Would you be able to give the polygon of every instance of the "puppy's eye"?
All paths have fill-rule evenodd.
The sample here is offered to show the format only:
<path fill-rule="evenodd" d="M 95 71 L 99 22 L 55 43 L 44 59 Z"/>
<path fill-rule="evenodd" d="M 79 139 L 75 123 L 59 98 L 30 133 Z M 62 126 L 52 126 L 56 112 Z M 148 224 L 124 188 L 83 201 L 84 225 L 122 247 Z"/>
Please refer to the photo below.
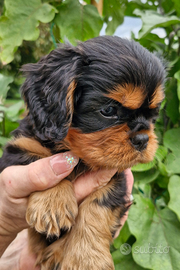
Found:
<path fill-rule="evenodd" d="M 110 106 L 108 107 L 107 107 L 101 110 L 100 113 L 104 116 L 108 118 L 118 118 L 117 113 L 117 109 L 115 107 L 111 106 Z"/>

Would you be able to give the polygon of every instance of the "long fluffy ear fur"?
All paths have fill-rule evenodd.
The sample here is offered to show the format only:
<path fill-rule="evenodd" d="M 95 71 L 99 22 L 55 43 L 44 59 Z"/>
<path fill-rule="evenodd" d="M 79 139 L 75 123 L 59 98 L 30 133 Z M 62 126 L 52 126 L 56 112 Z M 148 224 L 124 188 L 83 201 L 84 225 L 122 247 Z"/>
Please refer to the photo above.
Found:
<path fill-rule="evenodd" d="M 33 128 L 34 135 L 42 141 L 50 141 L 48 140 L 58 141 L 62 140 L 66 135 L 71 124 L 73 111 L 73 93 L 75 89 L 78 77 L 81 72 L 83 64 L 83 57 L 76 47 L 69 45 L 64 45 L 64 48 L 59 48 L 53 51 L 48 55 L 44 57 L 36 64 L 28 64 L 23 66 L 22 70 L 26 75 L 26 79 L 21 89 L 23 97 L 27 106 L 28 112 L 27 118 Z"/>

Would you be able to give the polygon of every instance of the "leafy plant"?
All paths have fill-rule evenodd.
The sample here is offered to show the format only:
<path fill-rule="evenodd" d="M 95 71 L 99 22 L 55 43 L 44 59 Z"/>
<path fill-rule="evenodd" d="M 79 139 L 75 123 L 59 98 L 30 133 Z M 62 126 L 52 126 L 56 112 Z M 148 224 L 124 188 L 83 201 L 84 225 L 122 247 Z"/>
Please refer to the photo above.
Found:
<path fill-rule="evenodd" d="M 142 27 L 137 38 L 132 31 L 131 37 L 148 49 L 164 58 L 167 66 L 167 78 L 165 90 L 165 99 L 161 107 L 159 118 L 156 124 L 156 132 L 160 145 L 153 162 L 146 164 L 141 164 L 132 168 L 135 180 L 133 192 L 134 198 L 134 203 L 131 207 L 128 219 L 119 236 L 114 242 L 111 248 L 116 270 L 131 269 L 139 270 L 144 269 L 162 270 L 179 269 L 180 253 L 180 212 L 179 208 L 180 178 L 180 71 L 180 0 L 152 0 L 148 1 L 134 0 L 130 1 L 122 0 L 100 0 L 94 1 L 62 0 L 5 0 L 0 2 L 0 57 L 1 61 L 0 82 L 0 146 L 4 145 L 9 137 L 11 132 L 17 125 L 23 111 L 22 101 L 16 100 L 13 104 L 9 104 L 9 98 L 14 99 L 19 97 L 18 92 L 22 79 L 18 69 L 24 63 L 37 61 L 40 57 L 56 47 L 57 42 L 63 42 L 67 39 L 74 44 L 79 40 L 86 40 L 99 35 L 103 27 L 107 34 L 113 35 L 118 26 L 122 24 L 125 16 L 142 19 Z M 103 1 L 102 17 L 98 12 L 97 7 Z M 158 33 L 163 33 L 159 37 Z"/>

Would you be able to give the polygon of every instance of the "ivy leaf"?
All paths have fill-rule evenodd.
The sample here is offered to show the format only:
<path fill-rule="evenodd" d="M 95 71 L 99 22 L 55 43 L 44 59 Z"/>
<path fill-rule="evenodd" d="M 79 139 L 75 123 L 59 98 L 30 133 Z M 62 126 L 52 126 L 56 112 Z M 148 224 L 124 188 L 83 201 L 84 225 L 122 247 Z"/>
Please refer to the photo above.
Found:
<path fill-rule="evenodd" d="M 154 160 L 148 163 L 142 164 L 138 164 L 132 167 L 132 171 L 134 172 L 138 172 L 147 171 L 154 167 L 156 163 L 156 162 L 155 158 Z"/>
<path fill-rule="evenodd" d="M 145 269 L 136 264 L 132 257 L 132 254 L 131 253 L 127 255 L 122 255 L 119 250 L 117 250 L 113 252 L 112 255 L 115 265 L 115 270 L 143 270 Z"/>
<path fill-rule="evenodd" d="M 80 4 L 78 0 L 66 0 L 62 2 L 62 3 L 58 8 L 59 14 L 56 16 L 55 21 L 59 28 L 60 29 L 61 37 L 64 41 L 66 38 L 73 44 L 77 44 L 75 43 L 79 40 L 84 41 L 91 38 L 98 36 L 103 24 L 102 18 L 100 16 L 98 12 L 96 7 L 92 5 L 84 5 Z"/>
<path fill-rule="evenodd" d="M 159 147 L 156 152 L 156 155 L 155 155 L 158 162 L 158 167 L 161 174 L 161 175 L 166 176 L 168 176 L 168 174 L 165 164 L 162 162 L 166 157 L 168 153 L 168 149 L 167 148 L 163 146 L 159 146 Z"/>
<path fill-rule="evenodd" d="M 170 14 L 171 12 L 174 13 L 174 4 L 172 0 L 162 0 L 161 3 L 161 8 L 164 12 L 166 15 L 166 13 Z M 176 0 L 178 1 L 180 0 Z M 159 8 L 159 5 L 158 6 Z"/>
<path fill-rule="evenodd" d="M 140 44 L 144 47 L 148 48 L 148 50 L 152 51 L 156 51 L 158 52 L 164 50 L 166 45 L 165 44 L 164 39 L 159 37 L 159 36 L 153 33 L 150 33 L 146 35 L 146 38 L 142 39 L 139 40 Z"/>
<path fill-rule="evenodd" d="M 4 99 L 6 98 L 7 94 L 8 91 L 10 87 L 9 88 L 9 84 L 13 82 L 13 76 L 8 76 L 1 74 L 0 75 L 0 104 L 2 104 Z"/>
<path fill-rule="evenodd" d="M 145 4 L 145 0 L 143 3 L 141 0 L 131 0 L 133 1 L 128 1 L 127 8 L 126 6 L 125 14 L 126 16 L 130 16 L 135 17 L 134 14 L 134 10 L 137 9 L 141 10 L 142 8 L 142 10 L 147 9 L 149 9 L 149 5 L 147 1 Z M 153 9 L 154 7 L 153 8 L 152 4 L 150 8 Z"/>
<path fill-rule="evenodd" d="M 3 146 L 8 143 L 9 139 L 5 137 L 1 136 L 0 137 L 0 145 Z"/>
<path fill-rule="evenodd" d="M 157 150 L 155 155 L 157 160 L 161 162 L 161 161 L 165 160 L 164 159 L 167 155 L 168 151 L 166 147 L 161 145 L 160 145 Z"/>
<path fill-rule="evenodd" d="M 46 23 L 50 22 L 54 18 L 56 10 L 55 8 L 47 3 L 42 3 L 41 0 L 15 0 L 17 1 L 11 0 L 5 0 L 5 6 L 6 10 L 5 15 L 0 18 L 0 58 L 4 65 L 12 61 L 14 57 L 14 52 L 16 51 L 17 47 L 21 45 L 23 40 L 36 40 L 39 35 L 39 31 L 38 27 L 39 25 L 39 21 Z"/>
<path fill-rule="evenodd" d="M 180 158 L 180 154 L 176 153 L 169 153 L 165 162 L 166 169 L 169 175 L 176 174 L 180 173 L 180 162 L 179 164 Z"/>
<path fill-rule="evenodd" d="M 172 175 L 174 176 L 170 177 L 169 182 L 168 189 L 170 196 L 170 200 L 168 206 L 170 209 L 176 213 L 180 221 L 180 195 L 179 197 L 180 191 L 180 177 L 176 175 Z"/>
<path fill-rule="evenodd" d="M 3 152 L 1 148 L 0 149 L 0 157 L 2 157 Z"/>
<path fill-rule="evenodd" d="M 142 183 L 146 184 L 149 183 L 153 181 L 157 178 L 159 174 L 159 170 L 154 168 L 151 169 L 146 171 L 138 172 L 134 172 L 133 170 L 133 174 L 135 181 L 136 182 Z"/>
<path fill-rule="evenodd" d="M 170 130 L 169 130 L 165 133 L 164 138 L 164 143 L 165 147 L 170 149 L 174 154 L 178 154 L 179 153 L 180 145 L 180 135 L 179 137 L 180 132 L 180 128 L 175 128 Z"/>
<path fill-rule="evenodd" d="M 180 173 L 180 167 L 179 163 L 180 159 L 180 151 L 179 153 L 180 145 L 180 135 L 179 137 L 180 132 L 180 128 L 176 128 L 178 129 L 172 129 L 167 131 L 164 136 L 164 146 L 171 150 L 171 153 L 169 153 L 165 162 L 166 168 L 169 173 L 169 174 L 173 174 Z"/>
<path fill-rule="evenodd" d="M 178 0 L 172 0 L 173 3 L 174 1 L 174 6 L 179 16 L 180 14 L 180 1 Z"/>
<path fill-rule="evenodd" d="M 104 0 L 103 13 L 104 17 L 104 21 L 105 21 L 107 25 L 106 30 L 106 34 L 108 35 L 113 35 L 117 27 L 123 23 L 124 19 L 124 12 L 126 7 L 123 2 L 115 0 L 110 0 L 112 1 L 106 0 Z"/>
<path fill-rule="evenodd" d="M 121 245 L 127 241 L 131 234 L 129 230 L 127 222 L 126 221 L 122 228 L 118 237 L 114 240 L 113 244 L 116 249 L 119 249 Z"/>
<path fill-rule="evenodd" d="M 134 197 L 136 204 L 132 206 L 129 212 L 128 225 L 131 232 L 136 238 L 136 241 L 133 245 L 132 250 L 132 254 L 135 262 L 146 269 L 161 270 L 174 270 L 179 268 L 180 252 L 180 248 L 179 244 L 180 238 L 180 224 L 175 214 L 169 209 L 167 207 L 161 210 L 158 210 L 151 200 L 143 197 L 139 195 L 134 195 Z"/>
<path fill-rule="evenodd" d="M 177 93 L 177 88 L 176 81 L 173 77 L 170 82 L 167 84 L 166 91 L 166 98 L 167 102 L 166 111 L 167 116 L 170 117 L 170 118 L 175 125 L 179 119 L 179 101 Z"/>
<path fill-rule="evenodd" d="M 177 81 L 177 93 L 179 101 L 180 101 L 180 71 L 177 71 L 174 75 L 174 76 Z M 179 113 L 180 111 L 180 103 L 179 105 Z"/>
<path fill-rule="evenodd" d="M 161 15 L 154 11 L 150 10 L 140 11 L 142 10 L 136 9 L 134 12 L 134 14 L 141 17 L 143 24 L 143 25 L 139 33 L 139 39 L 143 38 L 155 28 L 160 27 L 166 27 L 174 24 L 178 24 L 180 23 L 180 19 L 179 18 L 175 16 L 171 16 Z"/>
<path fill-rule="evenodd" d="M 0 106 L 0 110 L 5 112 L 6 117 L 10 120 L 13 121 L 17 121 L 19 118 L 19 114 L 24 105 L 24 102 L 22 101 L 20 101 L 7 108 L 3 106 Z"/>

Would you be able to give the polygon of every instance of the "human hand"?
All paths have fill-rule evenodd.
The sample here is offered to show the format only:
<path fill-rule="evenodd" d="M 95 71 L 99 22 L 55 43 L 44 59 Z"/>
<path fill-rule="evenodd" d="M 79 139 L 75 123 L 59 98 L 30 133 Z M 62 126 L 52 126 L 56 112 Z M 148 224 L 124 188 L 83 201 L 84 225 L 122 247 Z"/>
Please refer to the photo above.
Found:
<path fill-rule="evenodd" d="M 25 166 L 12 166 L 5 169 L 0 175 L 0 191 L 1 189 L 0 203 L 0 254 L 2 254 L 6 247 L 16 236 L 19 232 L 28 227 L 25 217 L 26 210 L 28 202 L 28 198 L 31 193 L 35 191 L 44 190 L 52 187 L 58 184 L 59 182 L 70 174 L 78 162 L 78 158 L 74 156 L 69 151 L 67 156 L 65 153 L 58 154 L 54 156 L 42 159 Z M 97 173 L 89 173 L 89 176 L 85 175 L 84 177 L 80 176 L 75 185 L 75 191 L 77 195 L 77 199 L 79 202 L 96 188 L 107 183 L 114 174 L 115 174 L 116 170 L 109 171 L 101 171 Z M 82 193 L 80 188 L 82 185 L 84 191 Z"/>
<path fill-rule="evenodd" d="M 14 166 L 5 170 L 0 176 L 0 187 L 2 191 L 0 211 L 0 219 L 3 226 L 0 225 L 1 229 L 8 242 L 1 242 L 5 244 L 4 249 L 6 248 L 16 235 L 20 231 L 28 227 L 25 218 L 25 214 L 28 201 L 28 197 L 33 191 L 40 190 L 44 190 L 55 185 L 67 176 L 71 172 L 79 160 L 75 157 L 72 167 L 67 166 L 67 160 L 63 160 L 62 154 L 58 154 L 56 157 L 56 163 L 52 170 L 50 162 L 53 157 L 43 159 L 26 166 Z M 6 251 L 0 262 L 1 269 L 15 269 L 19 270 L 21 269 L 32 270 L 35 260 L 34 256 L 29 253 L 27 246 L 27 232 L 25 231 L 20 234 Z M 100 187 L 105 185 L 112 177 L 116 172 L 116 170 L 100 170 L 102 171 L 88 173 L 79 177 L 74 184 L 75 193 L 78 201 L 80 202 L 93 191 Z M 7 259 L 13 249 L 15 250 L 14 259 L 10 268 L 2 268 L 5 266 L 4 259 L 7 263 L 6 257 Z M 55 174 L 53 170 L 58 170 L 59 176 L 56 171 Z M 19 246 L 17 251 L 17 245 Z M 38 267 L 33 269 L 39 269 Z"/>
<path fill-rule="evenodd" d="M 26 166 L 12 166 L 5 169 L 0 175 L 0 188 L 1 192 L 0 201 L 0 257 L 8 245 L 16 236 L 19 232 L 28 227 L 25 217 L 28 202 L 28 198 L 31 193 L 35 191 L 44 190 L 52 187 L 56 185 L 63 179 L 70 174 L 74 167 L 78 163 L 78 158 L 72 156 L 70 152 L 69 153 L 70 159 L 68 160 L 65 154 L 61 154 L 39 160 L 30 164 Z M 69 161 L 73 161 L 70 165 Z"/>

